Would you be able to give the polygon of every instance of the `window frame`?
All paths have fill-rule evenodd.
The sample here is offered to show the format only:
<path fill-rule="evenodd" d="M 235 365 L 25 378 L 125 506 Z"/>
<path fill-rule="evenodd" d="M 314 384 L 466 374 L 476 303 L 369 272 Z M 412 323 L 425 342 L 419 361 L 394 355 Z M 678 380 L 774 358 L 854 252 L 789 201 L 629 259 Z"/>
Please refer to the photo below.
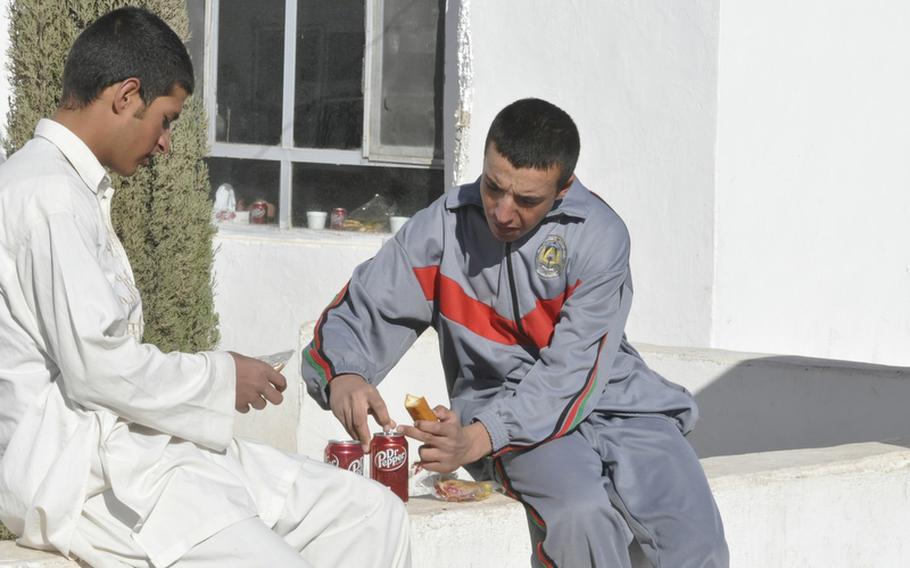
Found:
<path fill-rule="evenodd" d="M 294 145 L 296 44 L 298 0 L 285 0 L 281 133 L 279 145 L 264 145 L 243 143 L 216 141 L 218 48 L 220 0 L 205 0 L 203 94 L 207 126 L 208 157 L 276 161 L 280 162 L 279 183 L 278 226 L 282 229 L 292 228 L 293 164 L 299 162 L 348 166 L 388 167 L 427 169 L 443 169 L 443 159 L 423 159 L 384 153 L 380 156 L 370 157 L 370 121 L 375 114 L 370 112 L 375 94 L 381 91 L 378 74 L 381 68 L 375 60 L 377 56 L 381 57 L 381 26 L 376 28 L 376 2 L 365 0 L 365 45 L 363 74 L 364 120 L 362 148 L 348 149 L 301 148 Z"/>

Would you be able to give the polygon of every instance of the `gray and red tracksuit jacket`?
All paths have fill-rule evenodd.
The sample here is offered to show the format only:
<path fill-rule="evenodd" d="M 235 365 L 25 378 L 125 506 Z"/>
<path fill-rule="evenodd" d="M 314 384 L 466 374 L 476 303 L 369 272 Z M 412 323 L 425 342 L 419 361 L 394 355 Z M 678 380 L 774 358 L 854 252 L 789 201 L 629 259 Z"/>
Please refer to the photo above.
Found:
<path fill-rule="evenodd" d="M 576 180 L 536 229 L 511 244 L 495 240 L 484 217 L 478 182 L 455 188 L 416 215 L 368 261 L 357 267 L 348 283 L 318 320 L 313 339 L 302 353 L 302 374 L 310 394 L 326 409 L 332 377 L 353 372 L 375 385 L 379 383 L 426 327 L 433 326 L 438 333 L 442 360 L 453 409 L 465 424 L 480 420 L 491 436 L 495 456 L 535 446 L 573 431 L 592 411 L 623 415 L 660 413 L 675 417 L 682 432 L 689 432 L 698 413 L 693 399 L 684 388 L 669 382 L 647 367 L 623 334 L 632 299 L 628 230 L 615 211 Z"/>

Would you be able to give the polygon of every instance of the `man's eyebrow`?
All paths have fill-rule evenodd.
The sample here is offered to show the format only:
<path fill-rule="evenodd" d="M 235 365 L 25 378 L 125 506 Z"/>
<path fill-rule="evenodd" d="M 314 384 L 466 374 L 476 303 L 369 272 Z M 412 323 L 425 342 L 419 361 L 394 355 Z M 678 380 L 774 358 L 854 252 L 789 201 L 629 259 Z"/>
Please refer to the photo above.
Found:
<path fill-rule="evenodd" d="M 491 177 L 487 174 L 484 174 L 483 177 L 487 183 L 489 185 L 496 189 L 501 189 L 501 186 Z"/>
<path fill-rule="evenodd" d="M 530 202 L 538 202 L 543 200 L 544 198 L 543 196 L 531 194 L 532 195 L 524 194 L 516 194 L 514 198 Z"/>

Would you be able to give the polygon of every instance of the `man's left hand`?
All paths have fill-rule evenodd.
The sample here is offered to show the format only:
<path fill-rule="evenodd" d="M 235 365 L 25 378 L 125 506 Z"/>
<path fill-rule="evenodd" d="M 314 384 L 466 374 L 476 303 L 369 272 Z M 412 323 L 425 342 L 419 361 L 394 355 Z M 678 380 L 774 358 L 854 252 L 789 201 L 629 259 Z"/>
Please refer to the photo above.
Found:
<path fill-rule="evenodd" d="M 440 422 L 417 421 L 414 426 L 399 425 L 399 430 L 407 436 L 425 443 L 419 450 L 420 463 L 421 467 L 430 471 L 445 473 L 451 472 L 463 465 L 474 462 L 491 453 L 492 447 L 489 434 L 481 422 L 476 422 L 463 427 L 457 415 L 444 406 L 436 406 L 433 411 L 439 418 Z"/>

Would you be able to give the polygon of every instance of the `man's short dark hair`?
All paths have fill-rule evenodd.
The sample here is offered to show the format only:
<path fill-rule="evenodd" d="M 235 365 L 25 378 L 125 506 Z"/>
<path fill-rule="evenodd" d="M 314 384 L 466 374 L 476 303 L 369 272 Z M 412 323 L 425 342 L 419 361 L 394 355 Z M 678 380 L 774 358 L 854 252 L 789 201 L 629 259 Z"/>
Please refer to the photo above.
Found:
<path fill-rule="evenodd" d="M 141 8 L 127 7 L 109 12 L 88 26 L 77 38 L 68 55 L 64 69 L 61 107 L 69 109 L 84 108 L 97 98 L 106 87 L 130 78 L 137 78 L 140 82 L 140 96 L 146 106 L 160 96 L 169 95 L 175 86 L 180 86 L 190 95 L 194 90 L 194 77 L 191 60 L 184 45 L 177 34 L 159 17 Z"/>
<path fill-rule="evenodd" d="M 566 112 L 549 102 L 534 97 L 516 101 L 503 108 L 493 120 L 486 138 L 485 151 L 490 148 L 491 143 L 495 145 L 495 149 L 502 155 L 516 168 L 530 168 L 544 170 L 556 166 L 560 171 L 557 189 L 562 189 L 574 173 L 580 149 L 580 141 L 578 131 L 574 122 Z"/>

